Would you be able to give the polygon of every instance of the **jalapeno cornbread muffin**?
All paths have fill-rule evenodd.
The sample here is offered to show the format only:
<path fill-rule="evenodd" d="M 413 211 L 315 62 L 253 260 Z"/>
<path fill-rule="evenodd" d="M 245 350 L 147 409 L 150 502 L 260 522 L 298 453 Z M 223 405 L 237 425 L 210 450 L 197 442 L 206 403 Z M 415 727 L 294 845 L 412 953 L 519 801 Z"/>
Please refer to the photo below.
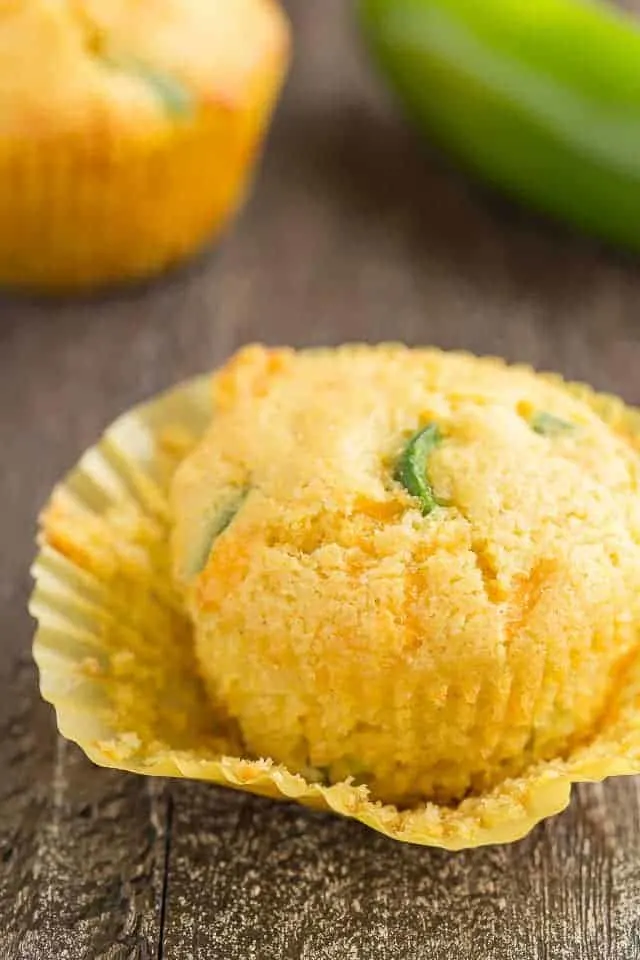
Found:
<path fill-rule="evenodd" d="M 224 226 L 244 195 L 249 174 L 283 76 L 288 56 L 289 29 L 279 6 L 268 0 L 0 0 L 0 283 L 52 291 L 71 290 L 146 277 L 186 257 Z"/>
<path fill-rule="evenodd" d="M 541 376 L 497 361 L 398 346 L 348 347 L 313 352 L 246 348 L 214 377 L 214 417 L 204 440 L 177 470 L 172 493 L 175 571 L 193 620 L 198 665 L 212 701 L 236 721 L 250 755 L 271 758 L 308 777 L 365 782 L 374 797 L 404 805 L 421 798 L 447 802 L 489 789 L 538 760 L 564 756 L 593 733 L 640 642 L 640 460 L 629 439 L 606 424 L 588 404 Z"/>

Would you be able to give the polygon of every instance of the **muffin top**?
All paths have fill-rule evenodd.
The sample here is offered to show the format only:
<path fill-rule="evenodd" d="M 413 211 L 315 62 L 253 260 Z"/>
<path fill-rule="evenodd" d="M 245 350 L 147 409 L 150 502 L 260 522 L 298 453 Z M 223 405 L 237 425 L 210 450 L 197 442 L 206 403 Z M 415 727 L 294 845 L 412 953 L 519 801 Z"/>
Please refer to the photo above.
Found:
<path fill-rule="evenodd" d="M 176 538 L 180 578 L 200 571 L 205 564 L 211 528 L 239 497 L 243 517 L 303 553 L 329 546 L 370 553 L 374 546 L 358 535 L 357 522 L 385 533 L 385 552 L 426 546 L 432 538 L 447 534 L 451 547 L 472 554 L 481 569 L 483 586 L 493 600 L 511 600 L 514 587 L 552 552 L 557 561 L 570 562 L 574 548 L 593 550 L 593 559 L 617 567 L 640 560 L 640 462 L 636 452 L 585 403 L 554 382 L 525 369 L 469 356 L 383 345 L 300 352 L 246 347 L 213 379 L 214 419 L 208 436 L 178 474 L 174 498 L 180 518 Z M 439 433 L 424 467 L 436 506 L 426 515 L 419 495 L 413 496 L 398 476 L 403 457 L 416 434 L 433 423 Z"/>
<path fill-rule="evenodd" d="M 629 442 L 560 382 L 490 359 L 385 344 L 303 352 L 247 347 L 213 378 L 214 414 L 209 434 L 178 471 L 173 490 L 175 571 L 184 588 L 199 638 L 199 656 L 205 674 L 231 714 L 238 717 L 249 748 L 297 766 L 331 766 L 348 755 L 370 773 L 380 796 L 396 799 L 411 794 L 451 798 L 488 785 L 532 760 L 560 753 L 587 735 L 602 714 L 625 659 L 637 648 L 640 613 L 640 460 Z M 286 707 L 274 708 L 273 689 L 286 696 Z"/>
<path fill-rule="evenodd" d="M 283 14 L 272 0 L 103 0 L 0 0 L 0 61 L 4 67 L 0 91 L 0 136 L 49 137 L 66 130 L 102 133 L 112 128 L 134 134 L 142 123 L 147 130 L 165 126 L 167 117 L 187 116 L 198 107 L 210 104 L 230 107 L 243 100 L 265 66 L 278 63 L 289 38 Z"/>

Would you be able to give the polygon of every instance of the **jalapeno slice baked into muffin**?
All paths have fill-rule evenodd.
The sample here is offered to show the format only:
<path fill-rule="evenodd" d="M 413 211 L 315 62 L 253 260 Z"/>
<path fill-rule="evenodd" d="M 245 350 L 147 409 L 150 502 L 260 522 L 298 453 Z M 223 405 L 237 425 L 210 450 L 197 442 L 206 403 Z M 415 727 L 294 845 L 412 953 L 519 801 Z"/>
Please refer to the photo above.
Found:
<path fill-rule="evenodd" d="M 0 0 L 0 283 L 49 291 L 72 290 L 145 277 L 185 258 L 224 227 L 242 199 L 288 60 L 289 30 L 284 14 L 273 0 Z"/>
<path fill-rule="evenodd" d="M 396 346 L 360 347 L 315 351 L 245 349 L 214 377 L 214 415 L 208 435 L 178 469 L 173 488 L 175 571 L 193 619 L 198 665 L 212 700 L 238 723 L 247 750 L 255 757 L 269 757 L 309 776 L 365 782 L 375 797 L 403 805 L 421 798 L 447 802 L 487 790 L 536 761 L 565 755 L 593 733 L 640 641 L 640 462 L 633 446 L 569 391 L 534 373 L 495 361 Z"/>

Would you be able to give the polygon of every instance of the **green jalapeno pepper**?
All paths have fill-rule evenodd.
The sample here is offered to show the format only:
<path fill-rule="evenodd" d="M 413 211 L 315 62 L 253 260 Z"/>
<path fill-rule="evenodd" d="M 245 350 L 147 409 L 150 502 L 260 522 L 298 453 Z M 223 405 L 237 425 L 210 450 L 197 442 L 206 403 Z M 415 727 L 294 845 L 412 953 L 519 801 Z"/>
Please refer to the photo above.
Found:
<path fill-rule="evenodd" d="M 410 495 L 420 500 L 422 516 L 428 516 L 439 504 L 427 475 L 427 460 L 432 451 L 440 444 L 442 437 L 438 425 L 432 422 L 413 435 L 406 446 L 396 466 L 395 479 L 403 485 Z"/>
<path fill-rule="evenodd" d="M 549 437 L 553 437 L 561 435 L 573 429 L 573 424 L 545 411 L 539 411 L 531 418 L 531 427 L 534 432 L 542 436 Z"/>
<path fill-rule="evenodd" d="M 195 576 L 202 572 L 210 556 L 214 543 L 228 528 L 232 524 L 248 495 L 248 489 L 243 489 L 230 497 L 229 502 L 217 513 L 208 518 L 203 524 L 200 536 L 200 540 L 190 561 L 188 569 L 188 576 Z"/>
<path fill-rule="evenodd" d="M 137 77 L 153 91 L 167 113 L 177 117 L 193 113 L 194 103 L 191 94 L 180 81 L 166 73 L 151 67 L 136 58 L 101 55 L 102 62 L 111 69 Z"/>
<path fill-rule="evenodd" d="M 600 0 L 360 0 L 360 19 L 372 53 L 409 114 L 429 136 L 468 169 L 516 198 L 613 243 L 640 250 L 640 30 L 631 16 Z"/>

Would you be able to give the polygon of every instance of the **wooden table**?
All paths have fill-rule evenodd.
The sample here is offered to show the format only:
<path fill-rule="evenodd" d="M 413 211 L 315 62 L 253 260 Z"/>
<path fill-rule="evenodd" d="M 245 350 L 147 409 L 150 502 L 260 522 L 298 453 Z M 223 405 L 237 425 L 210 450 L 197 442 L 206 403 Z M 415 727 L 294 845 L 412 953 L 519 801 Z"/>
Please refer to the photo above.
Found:
<path fill-rule="evenodd" d="M 640 272 L 636 266 L 533 220 L 484 195 L 416 147 L 362 61 L 345 0 L 290 2 L 297 38 L 297 60 L 252 202 L 220 251 L 160 284 L 113 299 L 49 306 L 0 302 L 0 595 L 2 656 L 0 662 L 0 959 L 5 960 L 156 960 L 554 960 L 632 960 L 640 957 L 640 793 L 637 780 L 579 789 L 570 810 L 516 845 L 455 855 L 395 844 L 351 822 L 202 785 L 158 782 L 94 768 L 74 747 L 57 738 L 51 709 L 40 701 L 30 654 L 32 626 L 25 611 L 35 515 L 53 483 L 121 410 L 181 379 L 217 364 L 247 339 L 306 344 L 389 338 L 493 352 L 555 368 L 640 404 Z"/>

